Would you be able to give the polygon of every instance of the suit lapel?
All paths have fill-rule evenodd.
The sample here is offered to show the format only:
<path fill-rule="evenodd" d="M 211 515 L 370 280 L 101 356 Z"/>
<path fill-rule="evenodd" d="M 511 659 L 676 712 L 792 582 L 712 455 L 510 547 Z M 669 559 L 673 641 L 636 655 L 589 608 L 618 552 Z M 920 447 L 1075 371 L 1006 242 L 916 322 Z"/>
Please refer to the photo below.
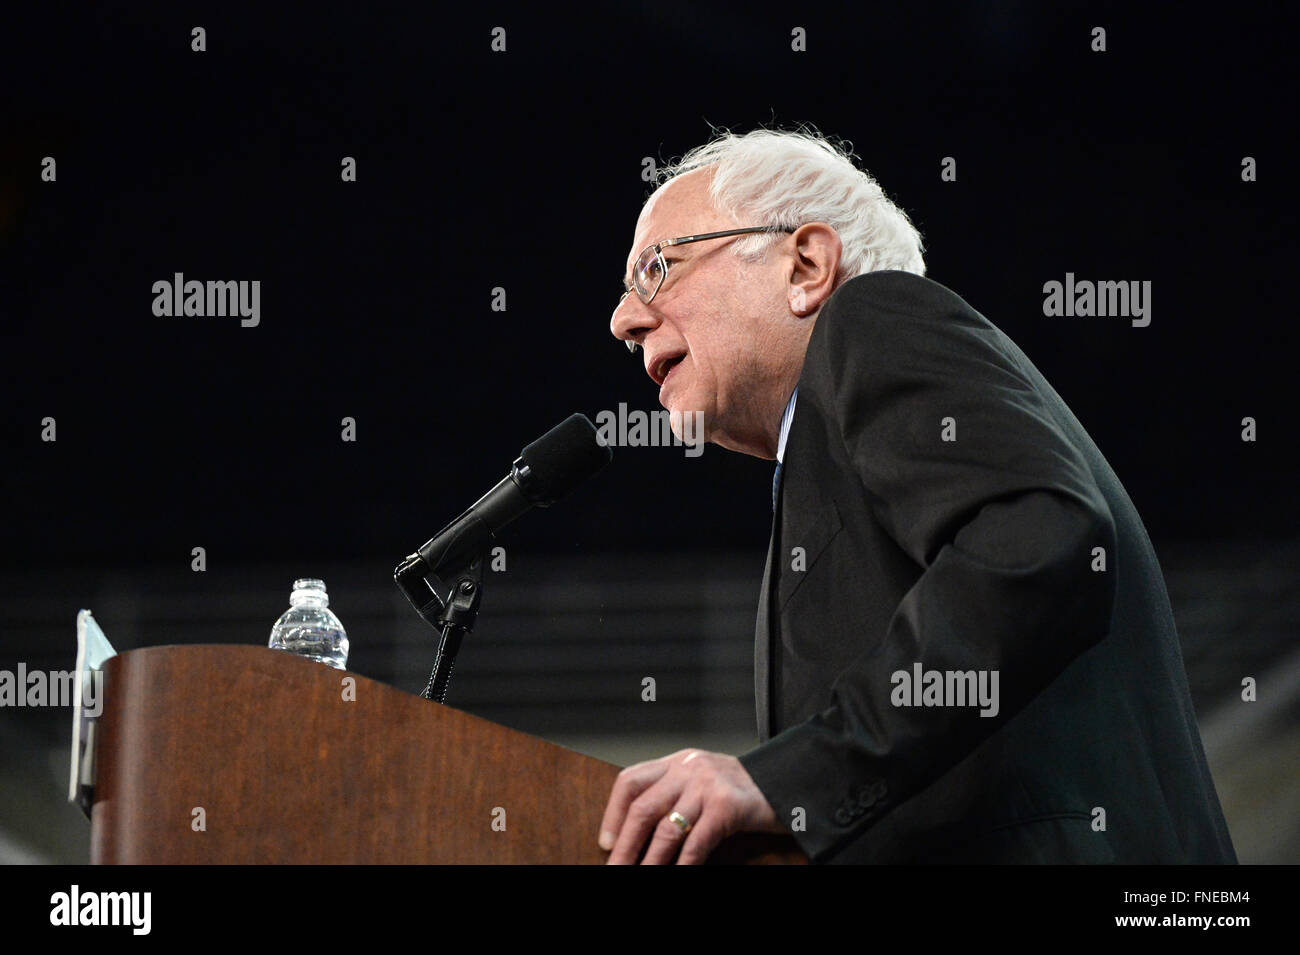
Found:
<path fill-rule="evenodd" d="M 785 479 L 784 466 L 779 476 L 776 493 L 776 506 L 773 518 L 766 563 L 760 593 L 755 632 L 755 683 L 756 719 L 760 742 L 765 742 L 771 738 L 773 729 L 771 707 L 773 702 L 771 691 L 772 668 L 771 663 L 772 647 L 771 606 L 776 583 L 773 578 L 774 560 L 782 513 L 782 493 Z"/>

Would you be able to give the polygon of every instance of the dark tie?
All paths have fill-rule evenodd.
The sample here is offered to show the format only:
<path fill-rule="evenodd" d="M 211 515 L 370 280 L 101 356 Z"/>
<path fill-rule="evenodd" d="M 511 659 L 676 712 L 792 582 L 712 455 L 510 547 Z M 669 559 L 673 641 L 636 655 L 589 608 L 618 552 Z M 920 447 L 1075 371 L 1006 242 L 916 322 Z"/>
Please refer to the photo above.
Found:
<path fill-rule="evenodd" d="M 772 511 L 775 513 L 777 501 L 778 489 L 782 463 L 778 460 L 774 473 L 772 488 Z"/>

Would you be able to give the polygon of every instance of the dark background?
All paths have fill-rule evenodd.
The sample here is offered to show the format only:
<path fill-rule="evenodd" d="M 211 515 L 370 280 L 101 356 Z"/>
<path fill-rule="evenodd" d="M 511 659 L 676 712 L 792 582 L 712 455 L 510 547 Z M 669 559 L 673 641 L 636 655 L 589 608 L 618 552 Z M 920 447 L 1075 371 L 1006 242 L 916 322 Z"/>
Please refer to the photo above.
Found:
<path fill-rule="evenodd" d="M 5 437 L 2 665 L 70 667 L 75 610 L 90 605 L 117 648 L 193 640 L 262 642 L 296 575 L 324 575 L 353 642 L 352 668 L 417 691 L 431 642 L 391 586 L 391 566 L 497 481 L 521 446 L 573 411 L 657 407 L 655 386 L 607 329 L 638 210 L 651 185 L 641 180 L 642 157 L 665 161 L 708 139 L 710 127 L 807 124 L 846 140 L 925 235 L 928 276 L 952 288 L 1016 340 L 1065 398 L 1126 484 L 1166 565 L 1199 712 L 1229 700 L 1251 667 L 1271 667 L 1293 686 L 1295 635 L 1295 389 L 1294 22 L 1277 8 L 1239 4 L 1200 14 L 1185 6 L 1007 3 L 762 7 L 727 13 L 656 1 L 578 14 L 535 5 L 427 9 L 90 6 L 9 13 L 0 46 L 6 89 L 0 174 L 0 324 Z M 771 463 L 708 448 L 698 460 L 660 448 L 619 448 L 611 468 L 564 503 L 507 531 L 510 571 L 489 583 L 483 620 L 452 685 L 456 705 L 624 762 L 680 738 L 742 749 L 753 729 L 747 653 L 769 524 Z M 1141 329 L 1120 318 L 1044 318 L 1042 284 L 1069 272 L 1081 279 L 1152 281 L 1152 324 Z M 151 285 L 180 271 L 189 279 L 262 281 L 261 326 L 242 329 L 237 318 L 155 318 Z M 57 776 L 67 714 L 4 714 L 11 780 L 29 794 L 9 811 L 39 817 L 44 797 L 28 776 L 33 748 L 47 747 Z M 31 857 L 76 859 L 78 835 L 47 839 L 16 822 Z M 675 669 L 652 716 L 638 700 L 639 674 Z M 206 27 L 208 52 L 190 52 L 190 28 Z M 791 27 L 807 28 L 808 52 L 790 51 Z M 358 182 L 340 181 L 341 157 L 357 158 Z M 192 547 L 207 549 L 207 575 L 190 571 Z M 1257 418 L 1259 441 L 1241 442 L 1241 418 Z M 490 51 L 491 28 L 507 28 L 507 53 Z M 40 441 L 42 417 L 57 418 L 58 442 Z M 1090 52 L 1092 27 L 1106 27 L 1108 51 Z M 1257 158 L 1258 182 L 1241 182 L 1242 157 Z M 58 182 L 39 180 L 45 155 L 57 158 Z M 942 157 L 956 157 L 958 181 L 940 181 Z M 342 417 L 357 419 L 358 441 L 340 441 Z M 506 288 L 508 311 L 490 310 L 494 286 Z M 1295 699 L 1277 711 L 1294 731 Z"/>

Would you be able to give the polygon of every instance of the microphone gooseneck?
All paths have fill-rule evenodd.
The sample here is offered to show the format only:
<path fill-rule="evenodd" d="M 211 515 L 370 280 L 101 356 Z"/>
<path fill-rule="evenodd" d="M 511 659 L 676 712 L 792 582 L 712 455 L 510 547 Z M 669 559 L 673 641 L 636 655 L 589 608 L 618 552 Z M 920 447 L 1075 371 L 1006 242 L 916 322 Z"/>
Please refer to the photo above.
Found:
<path fill-rule="evenodd" d="M 395 582 L 422 618 L 441 633 L 433 672 L 422 696 L 443 703 L 451 669 L 462 638 L 473 629 L 481 600 L 482 564 L 499 530 L 534 507 L 546 507 L 563 498 L 612 460 L 612 450 L 600 442 L 595 426 L 584 415 L 574 414 L 525 447 L 512 465 L 510 473 L 454 521 L 401 562 L 394 571 Z M 455 579 L 445 599 L 428 581 L 428 577 Z"/>

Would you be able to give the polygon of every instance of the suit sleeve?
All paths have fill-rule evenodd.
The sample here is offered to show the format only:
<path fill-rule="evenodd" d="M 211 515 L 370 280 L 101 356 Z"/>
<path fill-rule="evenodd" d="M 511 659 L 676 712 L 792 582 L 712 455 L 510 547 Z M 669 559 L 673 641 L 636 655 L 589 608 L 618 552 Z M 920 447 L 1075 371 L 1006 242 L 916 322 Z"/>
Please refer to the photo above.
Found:
<path fill-rule="evenodd" d="M 863 651 L 834 682 L 830 707 L 742 756 L 740 760 L 812 861 L 823 861 L 960 762 L 1052 681 L 1071 661 L 1107 634 L 1114 594 L 1113 573 L 1093 570 L 1093 548 L 1105 548 L 1108 568 L 1114 559 L 1115 522 L 1085 460 L 1048 412 L 1043 394 L 996 332 L 951 291 L 908 273 L 879 273 L 841 288 L 822 314 L 821 343 L 809 349 L 805 371 L 818 379 L 874 518 L 923 571 L 893 613 L 885 635 L 863 633 Z M 894 706 L 892 673 L 912 671 L 918 662 L 924 671 L 997 671 L 998 713 L 983 717 L 979 706 Z"/>

